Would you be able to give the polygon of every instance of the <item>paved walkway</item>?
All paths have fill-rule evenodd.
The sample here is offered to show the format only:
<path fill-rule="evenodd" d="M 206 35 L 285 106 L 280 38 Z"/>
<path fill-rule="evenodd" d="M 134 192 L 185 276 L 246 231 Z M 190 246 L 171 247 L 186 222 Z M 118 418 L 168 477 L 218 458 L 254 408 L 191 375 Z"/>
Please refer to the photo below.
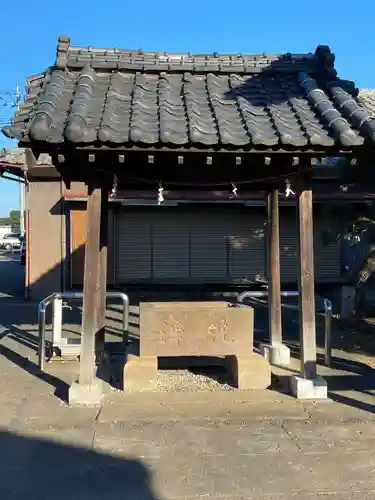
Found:
<path fill-rule="evenodd" d="M 24 299 L 25 267 L 20 264 L 20 253 L 16 252 L 13 254 L 6 253 L 0 249 L 0 299 L 9 298 L 16 298 Z"/>
<path fill-rule="evenodd" d="M 22 500 L 93 500 L 97 499 L 120 500 L 224 499 L 229 500 L 284 500 L 297 499 L 366 500 L 375 498 L 375 404 L 373 371 L 354 361 L 342 359 L 340 367 L 327 373 L 331 397 L 336 401 L 303 404 L 286 395 L 273 391 L 256 392 L 236 391 L 124 394 L 111 392 L 99 408 L 70 408 L 63 400 L 68 386 L 76 376 L 77 364 L 59 363 L 49 365 L 48 374 L 40 374 L 36 368 L 35 341 L 35 306 L 8 303 L 0 306 L 0 323 L 7 323 L 0 338 L 0 498 Z M 24 323 L 20 318 L 28 318 L 29 324 Z"/>

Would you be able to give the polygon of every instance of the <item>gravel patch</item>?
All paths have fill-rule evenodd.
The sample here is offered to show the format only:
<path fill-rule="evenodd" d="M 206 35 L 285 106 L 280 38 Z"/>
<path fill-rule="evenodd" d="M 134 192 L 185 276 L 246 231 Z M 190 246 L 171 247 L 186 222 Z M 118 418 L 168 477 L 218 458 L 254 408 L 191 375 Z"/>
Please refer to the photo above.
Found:
<path fill-rule="evenodd" d="M 150 389 L 144 389 L 135 391 L 127 390 L 125 392 L 183 392 L 206 391 L 233 391 L 238 390 L 233 385 L 232 374 L 226 368 L 225 364 L 220 364 L 196 366 L 191 366 L 183 364 L 182 366 L 173 366 L 173 361 L 165 363 L 158 368 L 156 386 Z M 112 390 L 119 390 L 121 384 L 123 365 L 122 357 L 113 356 L 111 360 L 111 380 Z"/>
<path fill-rule="evenodd" d="M 186 369 L 164 370 L 158 369 L 156 387 L 149 389 L 143 389 L 135 391 L 137 392 L 174 392 L 221 391 L 234 391 L 238 390 L 230 384 L 230 377 L 228 373 L 223 371 L 214 372 L 210 369 L 207 373 L 203 373 L 201 369 L 199 373 Z M 125 392 L 136 392 L 134 391 L 128 390 Z"/>
<path fill-rule="evenodd" d="M 229 383 L 227 373 L 218 372 L 209 374 L 199 373 L 195 373 L 189 370 L 158 370 L 157 383 L 156 387 L 153 391 L 164 392 L 209 391 L 215 391 L 219 390 L 224 391 L 231 391 L 235 389 Z"/>

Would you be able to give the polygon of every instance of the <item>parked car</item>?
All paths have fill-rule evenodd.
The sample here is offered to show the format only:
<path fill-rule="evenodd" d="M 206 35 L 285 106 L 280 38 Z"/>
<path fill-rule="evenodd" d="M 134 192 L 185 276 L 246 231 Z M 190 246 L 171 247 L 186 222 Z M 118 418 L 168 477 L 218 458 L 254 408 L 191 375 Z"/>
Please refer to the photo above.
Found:
<path fill-rule="evenodd" d="M 0 248 L 2 248 L 6 250 L 6 251 L 10 251 L 13 249 L 19 249 L 21 245 L 21 235 L 16 233 L 11 233 L 4 235 L 0 240 Z"/>
<path fill-rule="evenodd" d="M 21 240 L 20 255 L 20 264 L 22 265 L 26 265 L 26 236 L 21 236 Z"/>

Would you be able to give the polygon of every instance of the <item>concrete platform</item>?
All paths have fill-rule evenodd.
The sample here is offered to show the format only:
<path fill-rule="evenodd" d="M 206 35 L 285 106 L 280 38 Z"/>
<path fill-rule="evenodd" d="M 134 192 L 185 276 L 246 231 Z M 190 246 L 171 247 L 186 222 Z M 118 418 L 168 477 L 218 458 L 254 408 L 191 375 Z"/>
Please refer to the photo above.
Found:
<path fill-rule="evenodd" d="M 70 407 L 66 402 L 69 387 L 77 377 L 77 363 L 52 363 L 47 365 L 47 373 L 41 374 L 36 367 L 35 341 L 37 332 L 35 323 L 16 323 L 7 317 L 11 308 L 0 306 L 0 321 L 5 323 L 0 341 L 0 468 L 1 472 L 0 498 L 20 500 L 62 499 L 97 500 L 101 499 L 182 500 L 202 499 L 251 500 L 309 500 L 316 498 L 335 500 L 373 500 L 375 496 L 375 425 L 375 373 L 356 358 L 335 351 L 332 369 L 320 366 L 317 372 L 327 380 L 329 401 L 300 401 L 278 390 L 243 391 L 239 390 L 134 393 L 125 395 L 114 390 L 103 398 L 99 407 Z M 293 358 L 289 369 L 272 367 L 274 380 L 289 379 L 299 371 L 299 362 Z M 22 313 L 18 305 L 13 316 L 19 318 Z"/>

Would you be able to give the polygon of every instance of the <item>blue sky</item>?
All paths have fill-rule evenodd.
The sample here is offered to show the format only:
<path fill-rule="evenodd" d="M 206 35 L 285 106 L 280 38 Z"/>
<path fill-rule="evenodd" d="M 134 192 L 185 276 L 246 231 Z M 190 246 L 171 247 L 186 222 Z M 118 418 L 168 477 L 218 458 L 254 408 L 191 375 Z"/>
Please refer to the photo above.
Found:
<path fill-rule="evenodd" d="M 70 36 L 72 44 L 176 52 L 189 52 L 274 53 L 293 52 L 298 53 L 313 52 L 318 44 L 329 45 L 336 55 L 336 66 L 341 77 L 354 80 L 359 88 L 375 88 L 375 49 L 374 36 L 375 0 L 361 0 L 356 3 L 346 4 L 342 2 L 319 0 L 312 2 L 269 0 L 265 2 L 256 2 L 241 0 L 234 2 L 203 0 L 191 0 L 187 2 L 144 0 L 133 2 L 121 0 L 111 0 L 97 3 L 93 0 L 75 0 L 35 2 L 20 0 L 16 2 L 2 2 L 0 40 L 0 90 L 15 89 L 18 83 L 23 90 L 26 77 L 39 72 L 54 62 L 57 39 L 61 33 Z M 0 216 L 6 215 L 10 209 L 17 208 L 19 203 L 18 186 L 14 183 L 0 179 Z M 0 133 L 0 147 L 12 147 L 16 143 L 6 140 Z M 12 110 L 0 109 L 0 123 Z"/>

